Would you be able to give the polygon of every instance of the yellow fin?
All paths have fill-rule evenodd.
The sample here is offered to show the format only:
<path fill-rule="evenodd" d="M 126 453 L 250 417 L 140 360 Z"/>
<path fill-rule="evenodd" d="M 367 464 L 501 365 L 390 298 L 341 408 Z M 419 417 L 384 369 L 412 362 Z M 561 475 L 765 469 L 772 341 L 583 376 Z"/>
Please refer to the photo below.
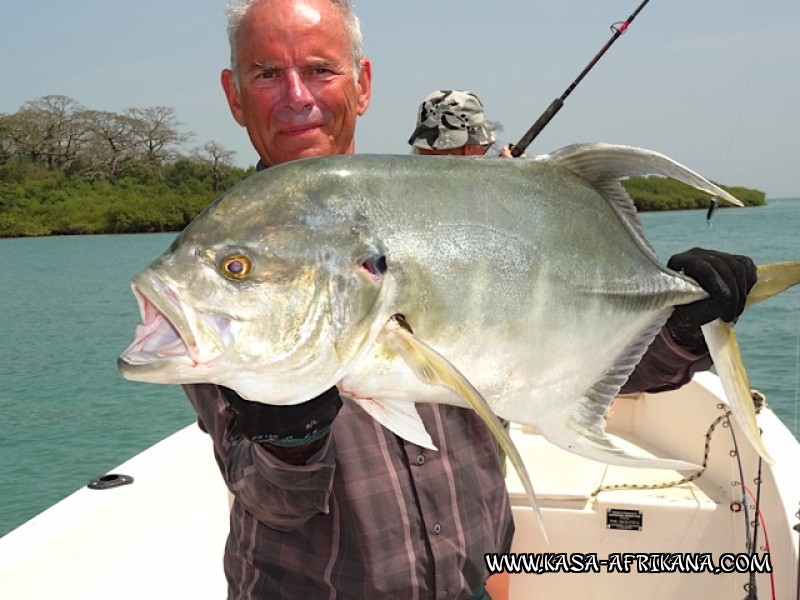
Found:
<path fill-rule="evenodd" d="M 746 306 L 751 306 L 761 301 L 771 297 L 783 291 L 788 288 L 800 283 L 800 262 L 781 262 L 757 266 L 757 280 L 747 297 Z"/>
<path fill-rule="evenodd" d="M 539 528 L 546 543 L 549 543 L 531 481 L 521 456 L 509 434 L 478 390 L 446 359 L 426 344 L 418 339 L 407 329 L 393 319 L 385 327 L 387 338 L 418 378 L 427 384 L 444 386 L 461 395 L 486 424 L 497 442 L 506 453 L 524 486 L 529 501 L 536 515 Z"/>
<path fill-rule="evenodd" d="M 732 324 L 717 319 L 702 326 L 702 330 L 718 375 L 720 379 L 734 417 L 753 446 L 768 463 L 775 464 L 773 460 L 763 443 L 757 420 L 749 382 L 742 361 Z"/>
<path fill-rule="evenodd" d="M 750 442 L 767 462 L 774 464 L 773 460 L 763 443 L 757 421 L 748 378 L 743 365 L 735 333 L 732 325 L 718 319 L 701 326 L 713 361 L 734 416 Z M 747 297 L 746 306 L 751 306 L 800 283 L 800 261 L 775 263 L 757 266 L 757 280 Z"/>

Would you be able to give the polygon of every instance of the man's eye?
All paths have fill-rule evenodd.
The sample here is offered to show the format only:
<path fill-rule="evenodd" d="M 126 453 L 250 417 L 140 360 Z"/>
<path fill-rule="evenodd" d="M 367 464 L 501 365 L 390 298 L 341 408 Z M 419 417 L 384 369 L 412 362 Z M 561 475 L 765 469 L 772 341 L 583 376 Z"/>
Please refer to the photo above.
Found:
<path fill-rule="evenodd" d="M 320 79 L 325 80 L 334 77 L 336 73 L 333 69 L 326 67 L 315 67 L 308 71 L 309 75 L 315 79 Z"/>

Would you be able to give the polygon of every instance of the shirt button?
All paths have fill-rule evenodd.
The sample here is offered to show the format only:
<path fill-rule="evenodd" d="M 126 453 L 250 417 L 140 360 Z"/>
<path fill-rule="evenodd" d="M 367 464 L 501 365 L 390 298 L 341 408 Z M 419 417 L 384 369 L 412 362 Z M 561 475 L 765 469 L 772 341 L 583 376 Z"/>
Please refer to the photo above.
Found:
<path fill-rule="evenodd" d="M 437 535 L 441 533 L 442 529 L 441 525 L 438 523 L 436 523 L 433 527 L 433 532 Z"/>
<path fill-rule="evenodd" d="M 425 459 L 424 455 L 418 455 L 416 458 L 416 463 L 420 466 L 422 466 L 425 462 L 426 459 Z"/>

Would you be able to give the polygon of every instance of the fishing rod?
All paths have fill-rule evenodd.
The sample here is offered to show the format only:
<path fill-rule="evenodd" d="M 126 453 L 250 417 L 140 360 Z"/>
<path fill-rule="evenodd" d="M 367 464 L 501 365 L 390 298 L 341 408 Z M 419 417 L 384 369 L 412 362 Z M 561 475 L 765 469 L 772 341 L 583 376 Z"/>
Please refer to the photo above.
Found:
<path fill-rule="evenodd" d="M 607 43 L 601 49 L 560 97 L 555 99 L 517 143 L 511 149 L 512 156 L 517 157 L 521 155 L 561 108 L 566 99 L 611 46 L 628 28 L 634 19 L 650 0 L 644 0 L 630 16 L 617 27 L 616 23 L 611 26 L 614 33 Z"/>

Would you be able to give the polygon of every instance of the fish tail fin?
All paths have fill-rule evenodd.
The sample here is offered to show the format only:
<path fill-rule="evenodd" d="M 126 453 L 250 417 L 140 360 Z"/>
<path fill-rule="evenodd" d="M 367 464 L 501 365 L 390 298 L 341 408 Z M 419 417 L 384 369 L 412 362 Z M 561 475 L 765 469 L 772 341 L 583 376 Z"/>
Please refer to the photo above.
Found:
<path fill-rule="evenodd" d="M 791 287 L 800 283 L 800 261 L 782 262 L 757 266 L 757 280 L 747 297 L 746 306 L 751 306 L 761 301 L 771 297 Z"/>
<path fill-rule="evenodd" d="M 774 464 L 774 460 L 764 445 L 758 425 L 750 385 L 742 361 L 733 325 L 718 319 L 702 326 L 702 330 L 718 375 L 720 379 L 735 420 L 743 430 L 748 440 L 763 458 L 770 464 Z M 800 261 L 758 265 L 757 270 L 757 280 L 747 297 L 746 306 L 751 306 L 800 283 Z"/>
<path fill-rule="evenodd" d="M 596 461 L 613 465 L 638 468 L 669 469 L 680 471 L 690 471 L 698 468 L 697 464 L 675 459 L 665 459 L 633 454 L 617 445 L 605 432 L 605 413 L 611 399 L 608 395 L 593 388 L 565 411 L 543 423 L 537 423 L 537 429 L 550 442 L 565 450 Z"/>
<path fill-rule="evenodd" d="M 749 383 L 742 361 L 732 324 L 717 319 L 701 327 L 713 361 L 735 419 L 744 432 L 748 440 L 764 460 L 771 464 L 775 462 L 766 448 L 761 437 L 760 429 L 757 423 L 755 408 Z"/>

